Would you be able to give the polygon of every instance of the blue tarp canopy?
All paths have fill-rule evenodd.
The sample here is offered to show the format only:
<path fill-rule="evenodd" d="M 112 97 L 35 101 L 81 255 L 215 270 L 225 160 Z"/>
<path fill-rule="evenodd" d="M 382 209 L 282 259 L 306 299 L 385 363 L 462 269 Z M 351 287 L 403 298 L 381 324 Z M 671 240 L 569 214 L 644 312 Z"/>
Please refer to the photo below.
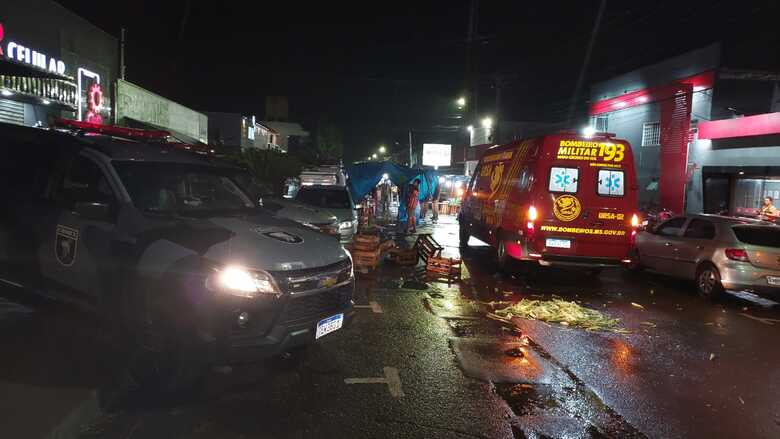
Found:
<path fill-rule="evenodd" d="M 407 167 L 388 161 L 382 162 L 366 162 L 350 165 L 346 167 L 349 189 L 355 201 L 361 199 L 370 193 L 382 179 L 383 175 L 387 174 L 390 181 L 400 189 L 399 221 L 406 221 L 407 217 L 405 202 L 410 183 L 416 178 L 420 180 L 419 190 L 420 188 L 419 200 L 422 201 L 431 196 L 438 184 L 438 177 L 436 171 L 429 169 Z"/>

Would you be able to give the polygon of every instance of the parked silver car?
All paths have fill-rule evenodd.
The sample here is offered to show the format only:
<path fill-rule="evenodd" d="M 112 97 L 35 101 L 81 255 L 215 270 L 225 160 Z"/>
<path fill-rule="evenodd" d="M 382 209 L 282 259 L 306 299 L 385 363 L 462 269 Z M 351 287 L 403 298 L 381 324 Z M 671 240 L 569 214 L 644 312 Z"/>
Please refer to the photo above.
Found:
<path fill-rule="evenodd" d="M 747 291 L 775 299 L 780 298 L 780 227 L 764 221 L 709 215 L 690 215 L 674 217 L 662 223 L 652 230 L 642 232 L 637 237 L 631 268 L 638 270 L 644 268 L 676 277 L 694 280 L 698 291 L 703 296 L 713 298 L 726 291 Z"/>

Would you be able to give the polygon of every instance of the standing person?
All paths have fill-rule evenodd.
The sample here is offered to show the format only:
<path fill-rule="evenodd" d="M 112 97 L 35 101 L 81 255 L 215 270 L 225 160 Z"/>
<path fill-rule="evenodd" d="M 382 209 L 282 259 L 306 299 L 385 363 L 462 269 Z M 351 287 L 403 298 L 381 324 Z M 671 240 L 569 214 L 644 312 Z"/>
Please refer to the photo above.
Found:
<path fill-rule="evenodd" d="M 773 203 L 773 198 L 770 196 L 766 196 L 763 201 L 763 206 L 759 210 L 759 215 L 761 219 L 767 220 L 771 221 L 777 219 L 780 214 L 776 208 Z"/>
<path fill-rule="evenodd" d="M 438 222 L 439 212 L 439 206 L 440 192 L 441 184 L 437 181 L 436 186 L 431 199 L 432 203 L 432 220 L 435 225 Z"/>
<path fill-rule="evenodd" d="M 411 184 L 410 184 L 406 202 L 407 216 L 407 233 L 416 233 L 416 211 L 419 201 L 419 180 L 415 178 Z"/>

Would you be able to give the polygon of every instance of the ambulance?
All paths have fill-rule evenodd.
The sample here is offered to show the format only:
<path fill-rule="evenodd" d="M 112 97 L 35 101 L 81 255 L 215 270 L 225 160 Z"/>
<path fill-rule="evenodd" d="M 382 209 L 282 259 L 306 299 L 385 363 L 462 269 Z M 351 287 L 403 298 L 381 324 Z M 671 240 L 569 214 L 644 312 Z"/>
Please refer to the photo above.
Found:
<path fill-rule="evenodd" d="M 472 236 L 495 247 L 499 270 L 508 270 L 514 261 L 530 262 L 532 266 L 570 266 L 586 268 L 596 275 L 604 267 L 629 264 L 631 251 L 640 222 L 637 205 L 637 182 L 631 146 L 627 141 L 614 138 L 614 133 L 597 133 L 588 137 L 570 133 L 559 133 L 490 148 L 483 155 L 464 194 L 459 220 L 460 242 L 464 248 Z"/>

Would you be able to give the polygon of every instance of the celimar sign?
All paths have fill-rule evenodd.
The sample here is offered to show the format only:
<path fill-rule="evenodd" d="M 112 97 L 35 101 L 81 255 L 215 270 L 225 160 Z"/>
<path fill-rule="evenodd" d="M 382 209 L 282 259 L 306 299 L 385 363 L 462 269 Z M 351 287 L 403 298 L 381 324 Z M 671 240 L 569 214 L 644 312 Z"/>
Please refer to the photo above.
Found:
<path fill-rule="evenodd" d="M 66 71 L 66 66 L 64 62 L 27 46 L 19 42 L 12 40 L 6 36 L 3 23 L 0 23 L 0 55 L 8 59 L 30 65 L 34 67 L 64 76 Z"/>

